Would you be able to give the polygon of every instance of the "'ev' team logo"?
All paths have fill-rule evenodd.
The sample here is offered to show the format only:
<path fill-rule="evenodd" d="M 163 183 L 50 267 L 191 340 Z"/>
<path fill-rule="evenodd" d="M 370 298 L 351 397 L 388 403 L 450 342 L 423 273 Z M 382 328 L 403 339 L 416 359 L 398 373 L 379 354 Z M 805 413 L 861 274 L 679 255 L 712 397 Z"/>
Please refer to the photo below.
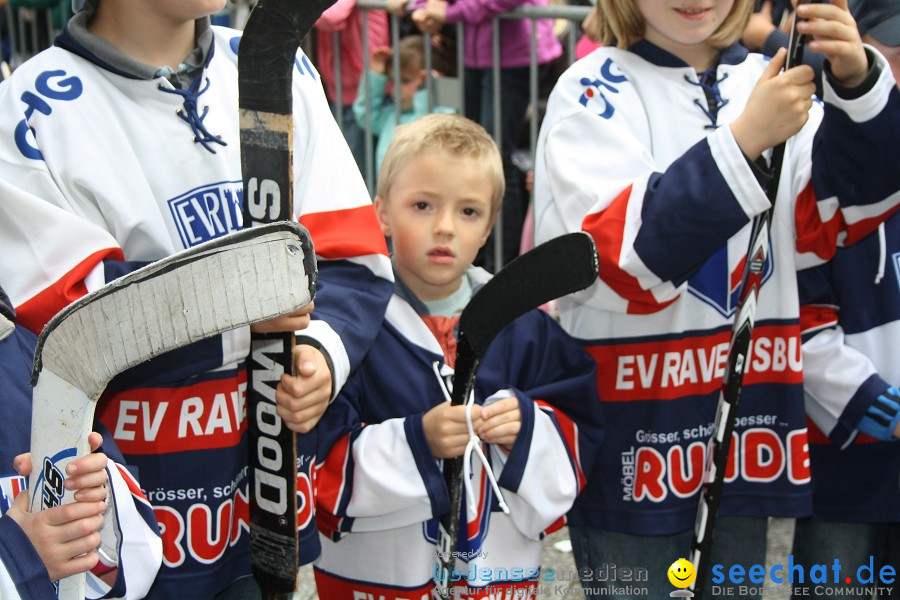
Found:
<path fill-rule="evenodd" d="M 624 75 L 612 73 L 613 61 L 608 58 L 600 68 L 600 78 L 593 79 L 586 77 L 581 78 L 580 83 L 586 88 L 578 99 L 581 104 L 599 116 L 606 119 L 611 118 L 615 110 L 613 105 L 608 99 L 606 94 L 618 94 L 619 90 L 617 86 L 628 79 Z"/>

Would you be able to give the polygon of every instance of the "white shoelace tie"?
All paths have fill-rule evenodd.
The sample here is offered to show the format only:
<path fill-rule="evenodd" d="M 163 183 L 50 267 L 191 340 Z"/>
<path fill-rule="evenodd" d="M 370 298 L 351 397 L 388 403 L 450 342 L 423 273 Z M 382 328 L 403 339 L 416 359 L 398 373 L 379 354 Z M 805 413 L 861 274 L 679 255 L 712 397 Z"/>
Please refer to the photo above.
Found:
<path fill-rule="evenodd" d="M 472 487 L 471 481 L 472 477 L 471 458 L 473 451 L 481 462 L 491 486 L 496 494 L 499 508 L 506 514 L 510 514 L 509 507 L 505 502 L 490 465 L 481 447 L 482 441 L 476 434 L 472 423 L 471 412 L 474 401 L 474 389 L 469 395 L 466 402 L 466 422 L 469 436 L 469 440 L 466 446 L 463 457 L 464 477 L 463 482 L 466 493 L 469 510 L 474 514 L 477 510 L 477 502 Z M 447 383 L 440 374 L 438 361 L 433 361 L 433 369 L 445 399 L 449 403 L 451 399 Z"/>

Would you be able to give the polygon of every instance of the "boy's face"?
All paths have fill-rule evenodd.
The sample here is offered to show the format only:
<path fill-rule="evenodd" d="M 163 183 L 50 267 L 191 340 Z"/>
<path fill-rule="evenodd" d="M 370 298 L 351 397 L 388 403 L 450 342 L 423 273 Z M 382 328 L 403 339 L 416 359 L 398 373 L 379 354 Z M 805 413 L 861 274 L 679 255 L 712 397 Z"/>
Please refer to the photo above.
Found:
<path fill-rule="evenodd" d="M 460 287 L 462 275 L 487 239 L 494 221 L 491 208 L 493 188 L 485 169 L 473 157 L 462 157 L 443 152 L 427 152 L 411 158 L 398 172 L 387 198 L 375 197 L 375 209 L 384 233 L 392 238 L 394 265 L 403 281 L 420 300 L 431 301 L 446 298 Z"/>

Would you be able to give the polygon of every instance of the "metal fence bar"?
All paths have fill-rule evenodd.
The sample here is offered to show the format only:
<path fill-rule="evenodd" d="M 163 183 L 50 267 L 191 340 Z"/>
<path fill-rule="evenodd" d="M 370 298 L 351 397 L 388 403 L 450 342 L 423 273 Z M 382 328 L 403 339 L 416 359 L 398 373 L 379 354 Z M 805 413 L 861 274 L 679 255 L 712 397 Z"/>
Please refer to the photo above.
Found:
<path fill-rule="evenodd" d="M 332 41 L 333 60 L 334 78 L 333 76 L 334 90 L 335 118 L 342 130 L 344 122 L 343 117 L 343 89 L 341 63 L 340 32 L 336 30 L 331 33 Z"/>
<path fill-rule="evenodd" d="M 465 66 L 464 43 L 464 27 L 462 22 L 457 22 L 456 27 L 457 74 L 460 88 L 460 114 L 466 114 L 465 83 Z"/>
<path fill-rule="evenodd" d="M 502 135 L 501 86 L 500 67 L 501 63 L 500 54 L 499 18 L 495 17 L 492 21 L 492 77 L 493 85 L 492 96 L 494 139 L 501 152 L 503 147 Z M 495 223 L 493 244 L 494 258 L 494 272 L 498 271 L 504 263 L 503 258 L 503 227 L 502 218 L 498 218 Z"/>
<path fill-rule="evenodd" d="M 372 114 L 373 99 L 371 95 L 371 55 L 372 51 L 369 47 L 369 36 L 365 33 L 362 40 L 363 64 L 363 78 L 365 94 L 364 101 L 365 108 L 364 137 L 364 178 L 370 195 L 374 195 L 374 160 Z M 362 32 L 368 32 L 369 11 L 362 11 Z M 353 116 L 356 120 L 355 111 Z"/>

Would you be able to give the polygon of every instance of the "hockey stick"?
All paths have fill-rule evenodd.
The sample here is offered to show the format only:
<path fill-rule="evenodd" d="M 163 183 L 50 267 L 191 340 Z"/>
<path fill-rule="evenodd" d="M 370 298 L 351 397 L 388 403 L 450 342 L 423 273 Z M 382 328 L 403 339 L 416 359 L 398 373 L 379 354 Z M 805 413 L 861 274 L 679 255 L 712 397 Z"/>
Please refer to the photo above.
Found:
<path fill-rule="evenodd" d="M 241 162 L 243 181 L 243 215 L 245 228 L 277 220 L 293 220 L 293 142 L 292 93 L 293 71 L 299 45 L 322 13 L 335 0 L 259 0 L 249 15 L 238 50 Z M 297 516 L 297 449 L 295 435 L 272 410 L 261 408 L 274 406 L 274 393 L 282 373 L 292 373 L 295 336 L 291 332 L 278 334 L 252 334 L 251 356 L 248 362 L 248 415 L 251 567 L 265 598 L 296 590 L 299 564 Z"/>
<path fill-rule="evenodd" d="M 696 579 L 690 587 L 700 599 L 710 565 L 714 529 L 724 487 L 724 480 L 751 339 L 759 294 L 762 284 L 770 248 L 769 235 L 784 159 L 786 141 L 773 147 L 770 164 L 774 173 L 765 190 L 771 205 L 767 211 L 754 220 L 744 268 L 728 355 L 727 367 L 721 388 L 713 430 L 707 449 L 707 457 L 692 544 L 691 560 L 696 570 Z M 802 62 L 804 37 L 796 31 L 798 19 L 795 18 L 789 39 L 785 71 Z M 799 0 L 798 5 L 811 2 L 809 0 Z"/>
<path fill-rule="evenodd" d="M 539 245 L 506 265 L 472 297 L 459 319 L 451 405 L 463 404 L 472 392 L 479 363 L 493 340 L 504 328 L 521 315 L 551 300 L 586 288 L 596 280 L 598 271 L 598 259 L 593 239 L 588 235 L 580 232 L 567 234 Z M 450 594 L 450 578 L 455 562 L 455 553 L 460 526 L 463 458 L 457 457 L 444 461 L 443 471 L 450 498 L 450 510 L 441 517 L 438 538 L 437 562 L 439 577 L 436 581 L 435 596 L 445 600 Z"/>
<path fill-rule="evenodd" d="M 311 302 L 315 288 L 316 265 L 307 231 L 297 223 L 277 223 L 267 227 L 234 233 L 181 252 L 133 272 L 79 299 L 54 316 L 40 334 L 35 351 L 31 449 L 34 467 L 29 483 L 31 510 L 39 510 L 74 501 L 73 493 L 63 488 L 66 464 L 90 451 L 87 440 L 92 427 L 97 400 L 114 375 L 161 354 L 223 332 L 300 309 Z M 59 599 L 85 598 L 85 577 L 83 573 L 60 581 Z M 237 274 L 231 279 L 222 278 L 222 273 Z"/>

